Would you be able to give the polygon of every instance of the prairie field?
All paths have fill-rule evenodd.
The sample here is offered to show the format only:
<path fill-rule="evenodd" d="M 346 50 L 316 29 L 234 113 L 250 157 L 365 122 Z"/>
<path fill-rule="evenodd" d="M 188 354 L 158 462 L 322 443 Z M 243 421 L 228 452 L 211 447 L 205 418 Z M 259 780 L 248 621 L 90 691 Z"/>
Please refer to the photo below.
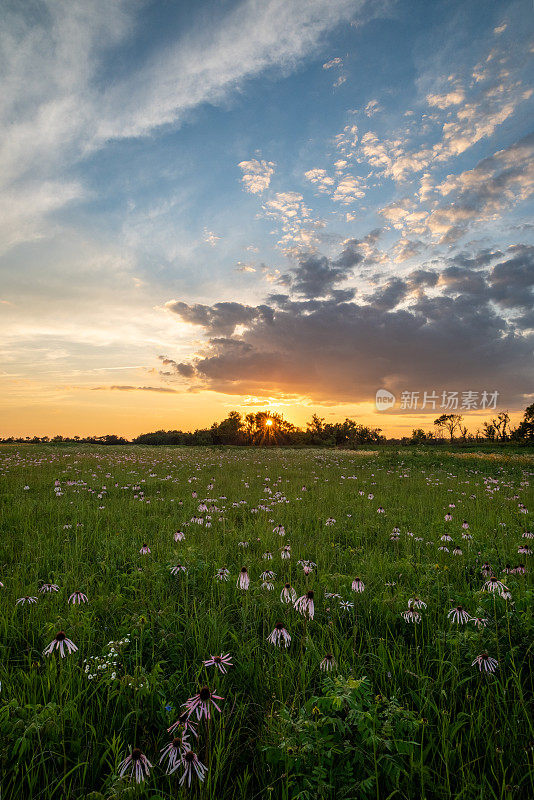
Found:
<path fill-rule="evenodd" d="M 532 508 L 534 456 L 503 451 L 494 454 L 434 448 L 349 451 L 328 449 L 45 446 L 0 447 L 0 793 L 3 800 L 200 797 L 221 800 L 270 800 L 459 798 L 463 800 L 534 797 L 533 658 Z"/>

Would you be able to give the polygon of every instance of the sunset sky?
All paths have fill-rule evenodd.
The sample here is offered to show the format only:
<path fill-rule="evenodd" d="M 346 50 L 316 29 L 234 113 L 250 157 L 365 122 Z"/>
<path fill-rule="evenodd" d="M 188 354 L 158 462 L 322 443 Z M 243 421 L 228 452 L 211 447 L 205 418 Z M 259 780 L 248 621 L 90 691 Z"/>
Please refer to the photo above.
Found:
<path fill-rule="evenodd" d="M 479 408 L 483 393 L 499 392 L 497 408 L 518 412 L 534 400 L 534 253 L 533 14 L 531 0 L 511 2 L 416 0 L 158 0 L 0 0 L 3 19 L 0 40 L 2 95 L 0 102 L 0 435 L 137 434 L 146 430 L 204 427 L 235 409 L 245 412 L 269 408 L 302 426 L 314 411 L 331 421 L 351 416 L 396 435 L 427 428 L 440 413 L 443 396 L 457 391 L 458 409 L 473 431 L 494 413 Z M 375 393 L 381 387 L 396 395 L 395 407 L 381 412 L 375 409 Z M 424 393 L 437 393 L 437 404 L 420 409 Z M 470 391 L 472 411 L 460 408 Z"/>

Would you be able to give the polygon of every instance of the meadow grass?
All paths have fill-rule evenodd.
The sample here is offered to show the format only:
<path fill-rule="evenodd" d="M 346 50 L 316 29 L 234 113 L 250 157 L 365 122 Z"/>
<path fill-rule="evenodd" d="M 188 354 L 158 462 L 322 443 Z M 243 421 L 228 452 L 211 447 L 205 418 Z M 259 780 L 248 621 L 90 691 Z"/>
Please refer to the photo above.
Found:
<path fill-rule="evenodd" d="M 522 536 L 529 528 L 534 457 L 489 457 L 436 449 L 356 451 L 231 448 L 47 446 L 0 447 L 0 783 L 2 800 L 47 800 L 51 798 L 255 798 L 459 798 L 463 800 L 534 797 L 532 557 L 517 548 L 534 549 L 534 540 Z M 167 776 L 158 753 L 172 738 L 166 731 L 182 712 L 182 704 L 206 684 L 225 699 L 209 721 L 202 720 L 190 745 L 208 769 L 204 783 L 179 786 L 182 770 Z M 140 748 L 154 766 L 140 786 L 119 774 L 119 765 L 134 746 Z M 301 595 L 313 589 L 316 615 L 309 620 L 279 598 L 286 581 Z M 79 649 L 64 658 L 42 652 L 61 629 Z M 483 563 L 509 588 L 511 599 L 484 590 Z M 266 639 L 280 620 L 293 637 L 288 649 L 275 647 Z M 487 625 L 451 623 L 447 613 L 458 604 Z M 420 623 L 407 623 L 401 614 L 415 596 L 425 602 Z M 225 676 L 202 661 L 229 652 L 233 665 Z M 495 673 L 482 672 L 471 662 L 485 651 L 499 662 Z M 235 585 L 243 565 L 249 570 L 250 588 L 244 592 Z M 73 606 L 66 600 L 75 590 L 87 594 L 88 603 Z M 318 666 L 330 652 L 336 668 L 327 677 Z M 45 582 L 58 584 L 59 592 L 40 593 Z M 227 583 L 214 577 L 222 566 L 230 571 Z M 362 593 L 350 589 L 356 576 L 366 584 Z M 311 573 L 305 576 L 300 560 L 315 562 Z M 179 563 L 188 570 L 172 576 L 169 568 Z M 291 545 L 291 558 L 281 559 L 281 548 Z M 25 596 L 37 597 L 37 603 L 16 603 Z M 259 578 L 268 569 L 276 573 L 272 580 Z M 184 541 L 173 540 L 176 530 L 185 533 Z M 526 574 L 512 570 L 526 564 Z"/>

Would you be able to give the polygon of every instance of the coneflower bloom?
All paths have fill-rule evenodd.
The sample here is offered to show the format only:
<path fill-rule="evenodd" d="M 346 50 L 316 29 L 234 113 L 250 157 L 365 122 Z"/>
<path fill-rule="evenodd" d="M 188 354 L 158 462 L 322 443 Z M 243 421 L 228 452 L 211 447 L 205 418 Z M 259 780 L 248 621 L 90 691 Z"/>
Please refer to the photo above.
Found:
<path fill-rule="evenodd" d="M 198 739 L 197 724 L 189 718 L 188 713 L 184 710 L 180 715 L 176 721 L 167 729 L 167 733 L 174 733 L 178 730 L 182 738 L 187 737 L 190 731 Z"/>
<path fill-rule="evenodd" d="M 274 571 L 270 570 L 261 573 L 260 578 L 264 581 L 270 580 L 274 579 L 276 575 Z"/>
<path fill-rule="evenodd" d="M 474 617 L 469 620 L 474 623 L 477 628 L 482 628 L 486 627 L 488 623 L 488 618 Z"/>
<path fill-rule="evenodd" d="M 176 737 L 163 748 L 161 750 L 161 756 L 159 762 L 160 764 L 167 758 L 167 765 L 166 774 L 172 774 L 181 764 L 181 758 L 183 753 L 189 751 L 189 744 L 185 735 Z"/>
<path fill-rule="evenodd" d="M 523 535 L 522 533 L 522 538 L 527 538 L 531 539 L 534 538 L 534 533 L 533 533 L 530 531 L 524 531 Z"/>
<path fill-rule="evenodd" d="M 65 648 L 67 649 L 68 654 L 75 652 L 78 650 L 77 646 L 69 639 L 68 639 L 63 631 L 59 631 L 49 645 L 43 650 L 43 655 L 49 656 L 53 653 L 54 649 L 58 649 L 62 659 L 66 655 Z"/>
<path fill-rule="evenodd" d="M 317 565 L 316 563 L 308 560 L 299 560 L 297 563 L 303 567 L 304 574 L 306 575 L 310 574 Z"/>
<path fill-rule="evenodd" d="M 522 574 L 522 575 L 526 574 L 526 569 L 525 565 L 521 564 L 516 566 L 513 570 L 515 574 Z"/>
<path fill-rule="evenodd" d="M 170 568 L 170 571 L 172 575 L 176 576 L 180 574 L 180 572 L 186 573 L 187 572 L 187 568 L 183 565 L 180 563 L 176 565 L 175 565 Z"/>
<path fill-rule="evenodd" d="M 465 624 L 470 620 L 470 616 L 465 610 L 462 606 L 457 606 L 449 611 L 447 617 L 454 623 L 461 624 Z"/>
<path fill-rule="evenodd" d="M 286 583 L 280 595 L 281 602 L 286 603 L 294 603 L 297 597 L 296 592 L 292 586 L 288 583 Z"/>
<path fill-rule="evenodd" d="M 440 537 L 441 542 L 442 541 L 452 541 L 452 536 L 448 535 L 450 534 L 445 534 Z"/>
<path fill-rule="evenodd" d="M 33 604 L 37 602 L 37 597 L 31 596 L 23 596 L 25 597 L 18 598 L 16 602 L 16 605 Z"/>
<path fill-rule="evenodd" d="M 421 623 L 421 616 L 419 612 L 415 610 L 411 607 L 401 613 L 406 623 Z"/>
<path fill-rule="evenodd" d="M 288 647 L 291 641 L 291 636 L 282 623 L 278 622 L 271 633 L 267 638 L 267 641 L 271 642 L 273 645 L 281 647 L 281 646 Z"/>
<path fill-rule="evenodd" d="M 131 778 L 135 777 L 136 782 L 140 783 L 145 780 L 145 778 L 149 776 L 152 765 L 139 748 L 133 748 L 131 754 L 126 757 L 119 766 L 119 774 L 122 778 L 128 771 L 130 779 Z"/>
<path fill-rule="evenodd" d="M 504 597 L 509 591 L 507 587 L 499 580 L 493 575 L 483 586 L 483 591 L 493 593 L 497 593 Z"/>
<path fill-rule="evenodd" d="M 212 706 L 221 713 L 221 709 L 214 700 L 223 700 L 224 698 L 216 695 L 208 686 L 203 686 L 197 694 L 190 698 L 183 704 L 189 717 L 196 713 L 197 721 L 203 718 L 210 719 L 211 715 L 210 711 Z"/>
<path fill-rule="evenodd" d="M 446 513 L 444 517 L 445 521 L 451 521 L 452 519 L 452 515 L 450 513 Z"/>
<path fill-rule="evenodd" d="M 468 522 L 464 520 L 462 523 L 462 528 L 466 530 L 469 529 L 469 524 Z"/>
<path fill-rule="evenodd" d="M 263 581 L 261 585 L 262 590 L 270 591 L 274 590 L 274 583 L 273 583 L 269 581 Z"/>
<path fill-rule="evenodd" d="M 232 661 L 232 656 L 228 653 L 224 655 L 212 656 L 207 660 L 203 662 L 204 666 L 216 666 L 221 673 L 226 674 L 227 672 L 227 667 L 233 666 Z"/>
<path fill-rule="evenodd" d="M 498 661 L 486 653 L 481 653 L 483 654 L 478 655 L 472 663 L 472 666 L 478 665 L 480 671 L 484 670 L 486 672 L 494 672 L 498 665 Z"/>
<path fill-rule="evenodd" d="M 454 556 L 455 555 L 458 556 L 463 554 L 463 552 L 460 547 L 456 546 L 455 546 L 452 552 Z"/>
<path fill-rule="evenodd" d="M 518 554 L 527 555 L 531 555 L 533 551 L 532 550 L 532 549 L 524 545 L 521 545 L 518 549 Z"/>
<path fill-rule="evenodd" d="M 355 592 L 361 593 L 365 590 L 365 585 L 362 580 L 358 577 L 357 577 L 353 580 L 352 585 L 352 591 Z"/>
<path fill-rule="evenodd" d="M 411 598 L 408 601 L 408 608 L 425 609 L 427 606 L 427 604 L 416 596 L 417 597 Z"/>
<path fill-rule="evenodd" d="M 490 564 L 486 562 L 481 566 L 481 573 L 483 577 L 487 577 L 491 575 L 492 569 Z"/>
<path fill-rule="evenodd" d="M 229 576 L 230 572 L 228 568 L 222 567 L 223 568 L 219 568 L 215 575 L 216 579 L 220 581 L 228 581 Z"/>
<path fill-rule="evenodd" d="M 321 662 L 319 666 L 321 670 L 326 672 L 331 671 L 336 667 L 336 662 L 332 653 L 327 653 Z"/>
<path fill-rule="evenodd" d="M 385 509 L 384 508 L 380 506 L 377 510 L 377 513 L 381 514 L 385 513 Z"/>
<path fill-rule="evenodd" d="M 143 555 L 150 554 L 151 551 L 148 545 L 149 544 L 144 543 L 141 548 L 140 547 L 139 553 Z"/>
<path fill-rule="evenodd" d="M 199 760 L 197 755 L 192 750 L 187 750 L 182 754 L 181 763 L 184 768 L 184 771 L 180 779 L 180 786 L 187 780 L 187 785 L 190 786 L 193 772 L 193 769 L 201 783 L 204 780 L 207 767 Z"/>
<path fill-rule="evenodd" d="M 244 590 L 248 590 L 250 584 L 250 580 L 248 572 L 246 567 L 242 567 L 241 571 L 236 584 L 237 588 Z"/>
<path fill-rule="evenodd" d="M 284 559 L 290 559 L 291 555 L 291 546 L 289 545 L 285 545 L 281 550 L 281 558 Z"/>
<path fill-rule="evenodd" d="M 174 533 L 174 541 L 177 542 L 185 540 L 185 535 L 182 531 L 178 531 Z"/>
<path fill-rule="evenodd" d="M 294 608 L 305 617 L 307 616 L 309 619 L 313 619 L 314 615 L 314 594 L 313 590 L 309 590 L 306 594 L 300 597 L 294 604 Z"/>
<path fill-rule="evenodd" d="M 74 604 L 78 604 L 87 603 L 88 599 L 86 595 L 80 591 L 76 591 L 70 595 L 68 599 L 68 603 Z"/>
<path fill-rule="evenodd" d="M 47 593 L 58 592 L 59 590 L 59 586 L 55 584 L 51 583 L 43 583 L 39 590 L 42 593 Z"/>
<path fill-rule="evenodd" d="M 262 558 L 265 560 L 272 560 L 273 556 L 272 557 L 272 553 L 267 551 L 268 552 L 263 553 Z"/>

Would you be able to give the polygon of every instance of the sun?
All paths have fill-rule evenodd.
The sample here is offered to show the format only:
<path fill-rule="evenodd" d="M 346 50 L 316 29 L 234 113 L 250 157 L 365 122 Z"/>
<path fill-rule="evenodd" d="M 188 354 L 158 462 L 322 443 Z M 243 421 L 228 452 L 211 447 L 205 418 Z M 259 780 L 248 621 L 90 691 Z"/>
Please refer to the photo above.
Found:
<path fill-rule="evenodd" d="M 273 420 L 271 419 L 267 419 L 265 422 L 266 425 L 268 426 L 272 426 L 273 422 Z"/>

